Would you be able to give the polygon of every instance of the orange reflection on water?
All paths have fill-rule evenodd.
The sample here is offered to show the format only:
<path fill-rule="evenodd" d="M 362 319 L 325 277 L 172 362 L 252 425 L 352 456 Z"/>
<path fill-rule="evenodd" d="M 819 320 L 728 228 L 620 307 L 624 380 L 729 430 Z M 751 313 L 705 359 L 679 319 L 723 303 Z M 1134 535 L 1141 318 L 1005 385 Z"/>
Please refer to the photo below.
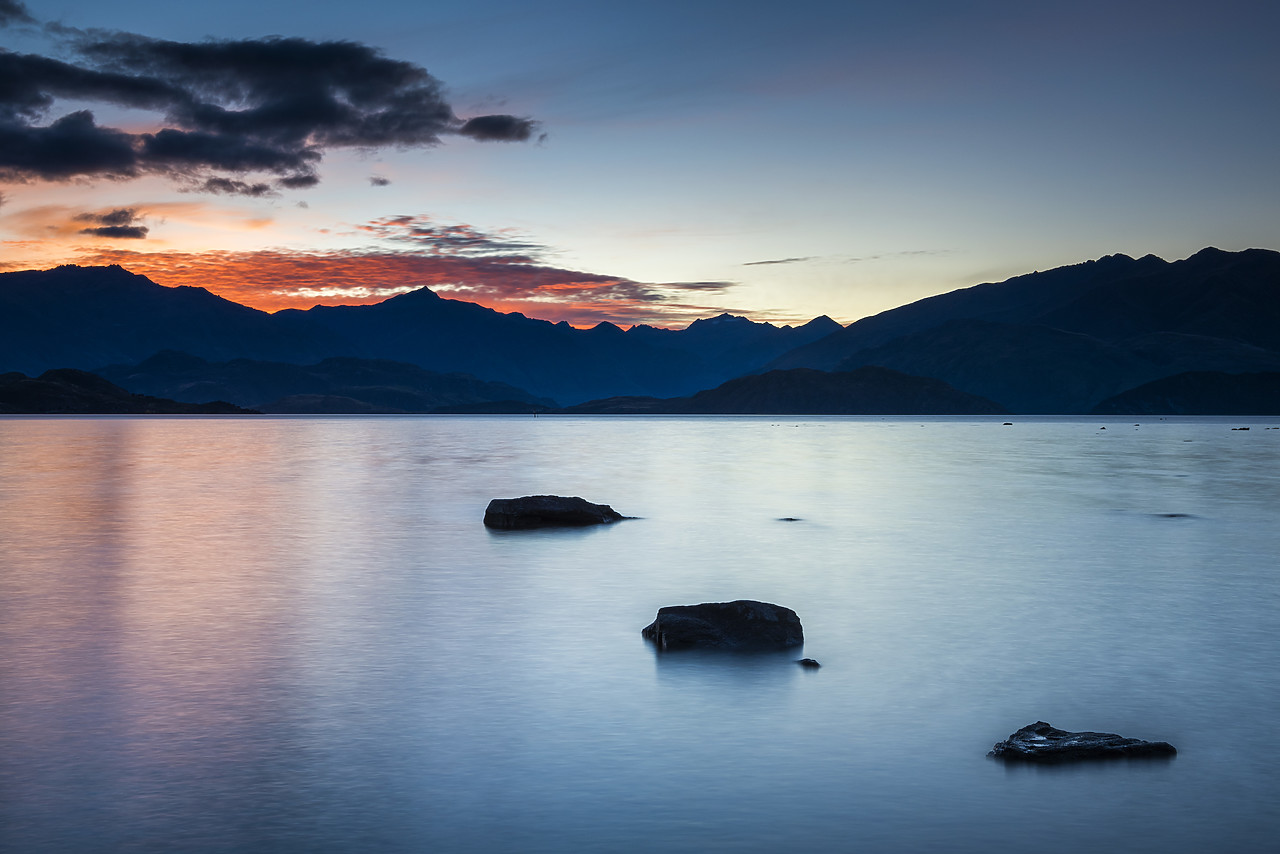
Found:
<path fill-rule="evenodd" d="M 271 425 L 246 422 L 216 431 L 202 430 L 200 422 L 177 419 L 22 420 L 0 421 L 0 517 L 4 528 L 3 637 L 10 675 L 5 689 L 12 713 L 34 737 L 72 738 L 85 728 L 110 729 L 122 744 L 145 744 L 152 761 L 184 761 L 211 749 L 228 761 L 239 748 L 225 740 L 216 745 L 195 743 L 189 734 L 218 729 L 224 732 L 251 718 L 272 717 L 270 685 L 290 663 L 298 640 L 281 628 L 297 624 L 284 616 L 295 605 L 297 576 L 287 571 L 272 575 L 271 566 L 295 561 L 303 540 L 280 519 L 311 514 L 313 508 L 283 506 L 293 491 L 269 441 L 255 440 L 252 430 L 269 431 Z M 130 686 L 114 693 L 116 707 L 102 707 L 102 683 Z M 50 714 L 63 719 L 51 726 Z"/>

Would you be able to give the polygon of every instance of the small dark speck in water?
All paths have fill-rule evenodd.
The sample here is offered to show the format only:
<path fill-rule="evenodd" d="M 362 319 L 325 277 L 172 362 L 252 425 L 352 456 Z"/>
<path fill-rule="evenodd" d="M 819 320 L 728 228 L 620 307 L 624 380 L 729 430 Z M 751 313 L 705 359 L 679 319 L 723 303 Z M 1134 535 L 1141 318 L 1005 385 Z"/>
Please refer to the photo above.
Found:
<path fill-rule="evenodd" d="M 777 521 L 791 522 L 802 521 L 797 517 L 791 517 L 780 517 Z"/>
<path fill-rule="evenodd" d="M 1194 518 L 1193 514 L 1183 513 L 1164 513 L 1160 514 L 1153 514 L 1158 518 L 1175 519 L 1190 518 Z"/>

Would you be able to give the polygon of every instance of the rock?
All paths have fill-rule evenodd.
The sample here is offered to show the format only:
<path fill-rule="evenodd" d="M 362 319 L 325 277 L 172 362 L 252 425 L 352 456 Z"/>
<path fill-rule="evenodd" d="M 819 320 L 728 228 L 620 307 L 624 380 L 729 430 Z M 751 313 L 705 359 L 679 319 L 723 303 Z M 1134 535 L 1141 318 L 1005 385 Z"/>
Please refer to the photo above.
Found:
<path fill-rule="evenodd" d="M 773 604 L 750 600 L 738 600 L 733 602 L 664 607 L 659 609 L 656 620 L 642 630 L 643 636 L 652 641 L 662 650 L 688 648 L 736 649 L 779 649 L 803 644 L 803 630 L 798 616 L 790 609 Z"/>
<path fill-rule="evenodd" d="M 1022 761 L 1046 763 L 1108 758 L 1174 756 L 1177 749 L 1165 742 L 1150 742 L 1109 733 L 1083 732 L 1070 732 L 1057 729 L 1045 722 L 1040 721 L 1016 731 L 1007 740 L 996 743 L 988 755 L 1010 761 Z"/>
<path fill-rule="evenodd" d="M 560 526 L 584 526 L 614 522 L 626 518 L 607 505 L 593 504 L 579 497 L 566 497 L 550 495 L 536 495 L 510 499 L 492 499 L 485 511 L 484 522 L 486 527 L 508 530 Z"/>
<path fill-rule="evenodd" d="M 817 669 L 821 666 L 819 662 L 810 658 L 805 658 L 796 661 L 802 667 L 808 669 Z"/>

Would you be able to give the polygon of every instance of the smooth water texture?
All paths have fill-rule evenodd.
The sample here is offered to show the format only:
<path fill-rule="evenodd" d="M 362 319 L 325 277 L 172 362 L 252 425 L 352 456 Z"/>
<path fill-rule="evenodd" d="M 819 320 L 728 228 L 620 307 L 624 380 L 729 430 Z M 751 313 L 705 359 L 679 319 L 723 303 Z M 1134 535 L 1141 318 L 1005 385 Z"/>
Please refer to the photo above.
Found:
<path fill-rule="evenodd" d="M 664 851 L 1244 852 L 1273 849 L 1280 834 L 1272 725 L 1280 704 L 1280 420 L 1039 420 L 708 418 L 4 419 L 0 426 L 0 849 L 9 852 L 466 852 Z M 656 654 L 639 635 L 661 605 L 761 598 L 796 609 L 805 625 L 806 647 L 777 655 Z M 1177 758 L 1044 768 L 1011 767 L 984 756 L 993 743 L 1039 718 L 1062 728 L 1108 731 L 1176 744 Z M 489 499 L 541 493 L 579 495 L 639 518 L 592 529 L 492 533 L 480 524 Z M 804 655 L 823 662 L 816 672 L 793 664 Z"/>

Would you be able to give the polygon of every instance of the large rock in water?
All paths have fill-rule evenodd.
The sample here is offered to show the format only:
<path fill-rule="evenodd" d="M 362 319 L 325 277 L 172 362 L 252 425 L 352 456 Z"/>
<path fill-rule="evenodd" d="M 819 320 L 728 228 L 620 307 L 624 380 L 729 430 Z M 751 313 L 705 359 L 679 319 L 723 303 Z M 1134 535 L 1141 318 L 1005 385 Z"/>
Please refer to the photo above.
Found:
<path fill-rule="evenodd" d="M 1177 749 L 1165 742 L 1150 742 L 1109 733 L 1083 732 L 1070 732 L 1058 729 L 1042 720 L 1016 731 L 1007 740 L 996 743 L 988 755 L 1006 760 L 1048 763 L 1106 758 L 1174 756 Z"/>
<path fill-rule="evenodd" d="M 797 614 L 790 609 L 773 604 L 750 600 L 738 600 L 733 602 L 661 607 L 653 623 L 643 629 L 642 634 L 663 650 L 687 648 L 739 649 L 778 649 L 804 644 L 803 629 Z"/>
<path fill-rule="evenodd" d="M 510 499 L 492 499 L 486 510 L 483 523 L 488 527 L 508 530 L 560 526 L 584 526 L 614 522 L 625 518 L 607 505 L 593 504 L 580 497 L 566 497 L 550 495 L 536 495 Z"/>

